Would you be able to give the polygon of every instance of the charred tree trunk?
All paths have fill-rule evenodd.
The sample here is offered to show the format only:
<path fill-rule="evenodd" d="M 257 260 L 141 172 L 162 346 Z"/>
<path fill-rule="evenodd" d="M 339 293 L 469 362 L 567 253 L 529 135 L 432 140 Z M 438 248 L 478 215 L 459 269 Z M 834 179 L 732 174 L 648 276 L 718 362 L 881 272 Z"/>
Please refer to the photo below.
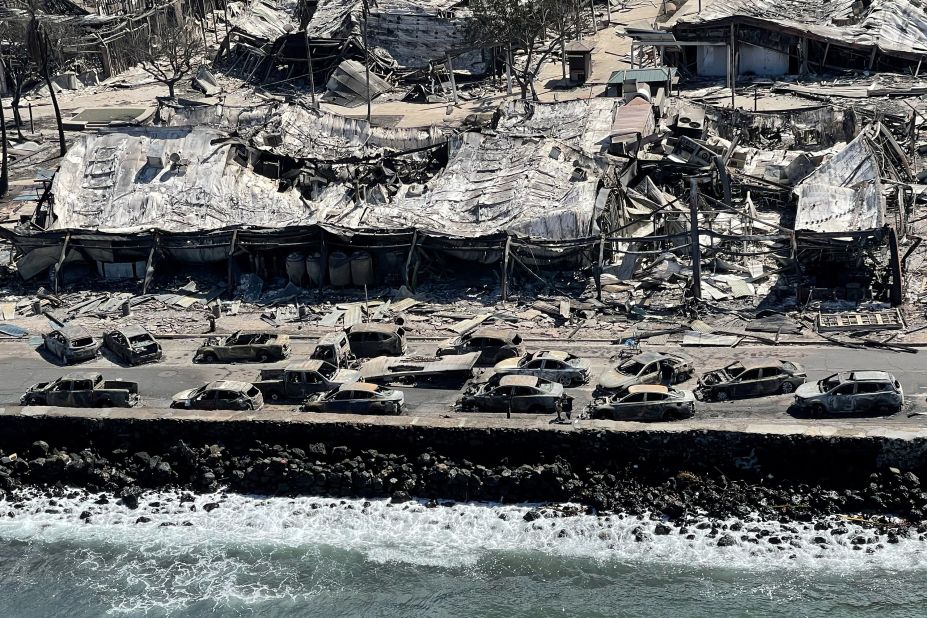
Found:
<path fill-rule="evenodd" d="M 67 150 L 61 113 L 48 68 L 46 64 L 42 71 L 43 77 L 49 90 L 49 95 L 51 99 L 55 115 L 57 125 L 59 140 L 60 156 L 65 156 Z"/>

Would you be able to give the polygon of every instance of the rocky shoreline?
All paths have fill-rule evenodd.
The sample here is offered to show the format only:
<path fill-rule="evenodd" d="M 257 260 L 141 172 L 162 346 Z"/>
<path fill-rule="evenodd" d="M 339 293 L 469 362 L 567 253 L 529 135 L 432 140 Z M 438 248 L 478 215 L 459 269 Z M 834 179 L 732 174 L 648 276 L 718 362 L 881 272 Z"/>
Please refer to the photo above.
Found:
<path fill-rule="evenodd" d="M 736 479 L 719 471 L 645 470 L 636 465 L 576 466 L 558 456 L 547 461 L 540 454 L 534 464 L 502 462 L 484 465 L 427 450 L 414 456 L 315 443 L 304 449 L 256 442 L 251 447 L 232 450 L 216 443 L 193 447 L 179 440 L 158 454 L 118 448 L 105 452 L 88 447 L 75 453 L 37 440 L 22 453 L 0 453 L 0 513 L 14 518 L 16 509 L 7 508 L 25 491 L 44 491 L 49 498 L 75 491 L 100 494 L 98 505 L 113 500 L 133 510 L 147 490 L 176 490 L 181 496 L 224 491 L 250 495 L 315 496 L 334 498 L 388 498 L 396 505 L 416 498 L 426 507 L 437 507 L 450 501 L 553 504 L 573 503 L 572 511 L 553 506 L 526 511 L 525 521 L 581 513 L 639 518 L 651 523 L 634 536 L 639 542 L 652 535 L 686 534 L 688 525 L 706 526 L 721 545 L 753 538 L 772 544 L 789 543 L 789 525 L 835 536 L 848 533 L 840 517 L 877 533 L 875 538 L 894 543 L 900 537 L 926 539 L 927 492 L 913 472 L 890 468 L 873 472 L 864 482 L 846 487 L 815 485 L 753 474 Z M 746 523 L 720 524 L 733 519 L 738 522 L 779 521 L 786 533 L 751 531 Z"/>

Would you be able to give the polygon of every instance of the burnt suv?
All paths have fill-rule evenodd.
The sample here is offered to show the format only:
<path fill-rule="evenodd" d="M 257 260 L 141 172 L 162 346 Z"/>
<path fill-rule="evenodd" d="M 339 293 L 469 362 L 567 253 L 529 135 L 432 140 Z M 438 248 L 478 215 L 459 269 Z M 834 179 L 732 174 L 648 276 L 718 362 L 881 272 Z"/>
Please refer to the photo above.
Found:
<path fill-rule="evenodd" d="M 816 382 L 803 384 L 795 391 L 795 405 L 799 410 L 808 412 L 815 416 L 836 415 L 847 415 L 871 413 L 895 413 L 904 406 L 904 393 L 901 385 L 893 375 L 884 371 L 865 370 L 837 373 Z"/>
<path fill-rule="evenodd" d="M 479 352 L 480 354 L 477 364 L 482 366 L 493 365 L 503 360 L 522 356 L 524 352 L 521 336 L 517 334 L 515 330 L 492 327 L 483 327 L 474 330 L 459 337 L 446 340 L 441 343 L 437 352 L 437 356 L 455 355 Z"/>

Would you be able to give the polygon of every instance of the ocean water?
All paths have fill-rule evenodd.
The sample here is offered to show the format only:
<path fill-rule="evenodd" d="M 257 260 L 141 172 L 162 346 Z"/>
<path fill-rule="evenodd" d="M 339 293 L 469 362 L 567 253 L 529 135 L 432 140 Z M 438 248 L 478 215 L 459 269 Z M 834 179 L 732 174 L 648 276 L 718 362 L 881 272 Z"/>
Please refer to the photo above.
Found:
<path fill-rule="evenodd" d="M 688 528 L 693 540 L 675 530 L 666 536 L 653 535 L 654 522 L 616 516 L 607 518 L 584 515 L 523 520 L 530 507 L 470 504 L 430 509 L 421 504 L 391 505 L 386 501 L 268 498 L 227 495 L 197 496 L 194 503 L 180 503 L 177 494 L 149 494 L 136 511 L 117 504 L 95 505 L 96 496 L 54 500 L 34 494 L 0 503 L 0 616 L 377 616 L 918 616 L 927 613 L 927 543 L 904 536 L 894 545 L 849 521 L 845 536 L 801 528 L 794 535 L 773 521 L 747 524 L 790 536 L 799 545 L 740 542 L 719 548 L 707 529 Z M 861 535 L 872 541 L 855 550 L 851 541 Z M 636 528 L 644 528 L 647 540 L 635 541 Z M 810 541 L 819 535 L 828 538 L 823 548 Z M 202 507 L 215 501 L 220 506 L 208 512 Z M 89 523 L 79 519 L 83 511 L 90 511 Z"/>

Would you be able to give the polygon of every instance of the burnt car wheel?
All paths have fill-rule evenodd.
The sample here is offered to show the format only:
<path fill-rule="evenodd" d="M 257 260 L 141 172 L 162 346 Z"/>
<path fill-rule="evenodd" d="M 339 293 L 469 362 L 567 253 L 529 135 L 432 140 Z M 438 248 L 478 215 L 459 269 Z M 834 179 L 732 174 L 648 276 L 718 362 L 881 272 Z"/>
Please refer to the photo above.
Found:
<path fill-rule="evenodd" d="M 718 390 L 714 395 L 714 400 L 721 402 L 728 401 L 730 398 L 727 392 L 723 390 Z"/>
<path fill-rule="evenodd" d="M 214 363 L 218 361 L 217 354 L 210 352 L 206 352 L 201 357 L 201 362 L 208 363 Z"/>
<path fill-rule="evenodd" d="M 266 352 L 262 352 L 257 357 L 259 362 L 264 363 L 265 363 L 270 361 L 270 357 L 268 353 Z"/>
<path fill-rule="evenodd" d="M 786 381 L 781 384 L 779 391 L 782 394 L 789 394 L 793 393 L 795 389 L 795 386 L 792 382 Z"/>
<path fill-rule="evenodd" d="M 827 409 L 822 403 L 816 403 L 811 406 L 810 411 L 812 417 L 820 418 L 827 415 Z"/>

